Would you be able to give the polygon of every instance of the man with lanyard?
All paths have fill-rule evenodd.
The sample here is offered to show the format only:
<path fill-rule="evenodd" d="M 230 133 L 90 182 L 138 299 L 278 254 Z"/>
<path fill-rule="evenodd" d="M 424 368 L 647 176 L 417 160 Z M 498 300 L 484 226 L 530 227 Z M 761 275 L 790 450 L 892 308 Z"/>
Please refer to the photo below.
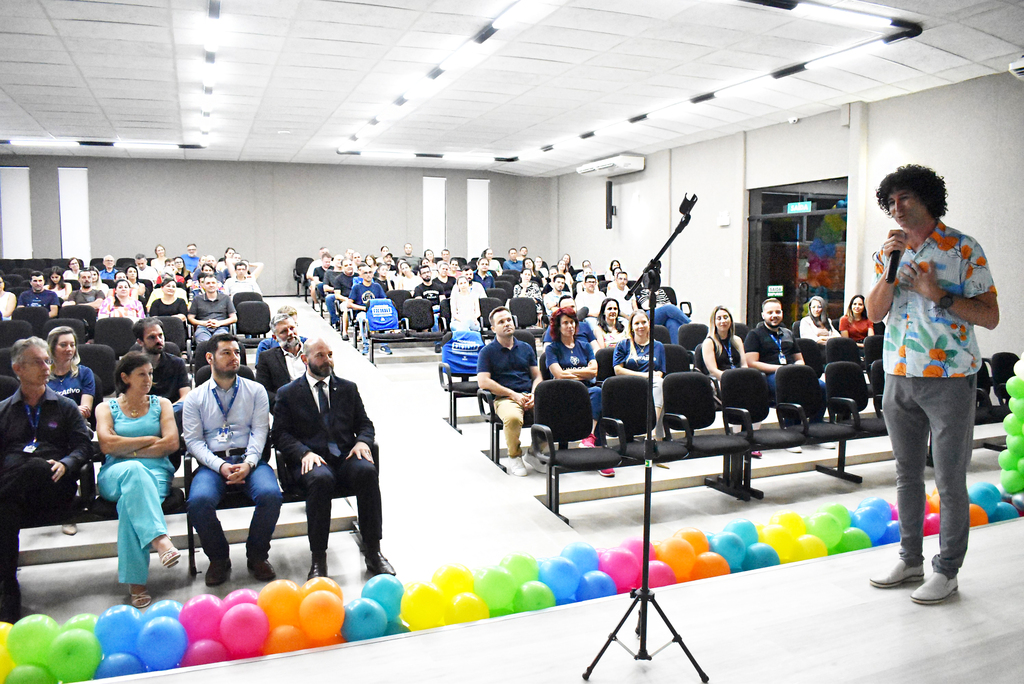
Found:
<path fill-rule="evenodd" d="M 532 411 L 534 404 L 534 390 L 541 380 L 535 347 L 514 337 L 515 325 L 510 311 L 505 306 L 499 306 L 492 311 L 489 318 L 496 337 L 481 350 L 478 359 L 477 383 L 479 387 L 495 395 L 494 410 L 502 421 L 510 463 L 508 471 L 512 476 L 523 477 L 528 474 L 522 456 L 520 437 L 526 411 Z"/>
<path fill-rule="evenodd" d="M 364 355 L 369 353 L 369 325 L 366 317 L 369 304 L 372 299 L 385 299 L 386 296 L 383 289 L 379 284 L 372 281 L 372 271 L 370 266 L 364 263 L 359 266 L 359 273 L 360 279 L 354 283 L 350 292 L 348 307 L 357 312 L 357 319 L 363 339 L 363 346 L 362 351 Z M 380 349 L 387 354 L 392 354 L 391 349 L 387 344 L 383 344 Z"/>
<path fill-rule="evenodd" d="M 761 304 L 763 322 L 753 329 L 749 331 L 744 342 L 745 355 L 748 366 L 762 371 L 767 377 L 771 398 L 775 398 L 775 372 L 785 364 L 803 364 L 803 358 L 790 330 L 782 326 L 783 314 L 781 302 L 775 298 L 768 298 Z"/>
<path fill-rule="evenodd" d="M 72 400 L 59 396 L 47 386 L 50 371 L 48 346 L 41 338 L 32 337 L 15 342 L 11 349 L 12 368 L 21 386 L 12 396 L 0 403 L 0 622 L 15 623 L 21 618 L 21 598 L 17 575 L 20 527 L 33 522 L 38 513 L 71 508 L 77 488 L 76 478 L 81 467 L 91 456 L 90 432 L 77 406 Z"/>
<path fill-rule="evenodd" d="M 869 578 L 874 587 L 889 588 L 924 579 L 922 529 L 925 512 L 925 468 L 929 450 L 933 454 L 935 482 L 942 502 L 939 553 L 932 560 L 933 574 L 909 597 L 918 604 L 940 604 L 958 590 L 957 576 L 967 550 L 970 524 L 969 501 L 966 479 L 973 447 L 977 376 L 983 362 L 974 333 L 975 324 L 993 330 L 999 322 L 999 308 L 993 278 L 983 251 L 976 240 L 949 227 L 940 220 L 947 210 L 945 182 L 932 169 L 910 164 L 884 177 L 875 194 L 880 208 L 897 222 L 874 257 L 876 281 L 868 296 L 867 309 L 874 323 L 888 315 L 883 352 L 885 374 L 883 412 L 895 459 L 901 540 L 900 559 L 892 570 Z M 894 253 L 903 255 L 893 284 L 883 275 Z"/>
<path fill-rule="evenodd" d="M 169 353 L 164 350 L 165 339 L 163 323 L 156 317 L 147 317 L 134 323 L 133 331 L 142 349 L 150 358 L 153 370 L 153 382 L 149 394 L 168 398 L 176 414 L 180 413 L 183 407 L 182 402 L 190 390 L 191 386 L 184 360 Z"/>
<path fill-rule="evenodd" d="M 231 566 L 228 543 L 215 511 L 229 485 L 241 485 L 255 505 L 246 545 L 247 568 L 258 581 L 271 581 L 277 576 L 268 559 L 271 539 L 280 511 L 282 496 L 274 470 L 262 458 L 269 431 L 269 408 L 267 394 L 262 385 L 239 376 L 240 356 L 238 341 L 232 335 L 222 334 L 213 337 L 206 358 L 212 369 L 212 378 L 186 396 L 183 411 L 184 438 L 189 452 L 201 464 L 192 481 L 187 508 L 210 562 L 205 581 L 208 586 L 216 586 L 228 580 Z"/>

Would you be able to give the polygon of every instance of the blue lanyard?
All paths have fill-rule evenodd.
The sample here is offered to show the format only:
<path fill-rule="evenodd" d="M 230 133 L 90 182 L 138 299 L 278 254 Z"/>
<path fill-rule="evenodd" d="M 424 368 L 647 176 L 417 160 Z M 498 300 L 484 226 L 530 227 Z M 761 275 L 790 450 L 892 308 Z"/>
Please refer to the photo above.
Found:
<path fill-rule="evenodd" d="M 33 438 L 31 444 L 36 446 L 37 442 L 37 431 L 40 418 L 41 408 L 41 400 L 39 405 L 34 408 L 34 411 L 26 402 L 24 405 L 27 417 L 31 426 Z"/>
<path fill-rule="evenodd" d="M 217 390 L 217 386 L 215 382 L 211 390 L 215 398 L 217 404 L 224 418 L 223 426 L 226 428 L 228 425 L 228 415 L 237 397 L 239 385 L 239 382 L 236 376 L 236 379 L 231 398 L 226 411 L 223 405 L 216 390 Z"/>
<path fill-rule="evenodd" d="M 785 365 L 786 357 L 781 346 L 781 342 L 783 337 L 783 333 L 781 327 L 779 330 L 779 336 L 777 339 L 774 334 L 769 331 L 770 336 L 776 344 L 779 352 L 779 357 Z"/>

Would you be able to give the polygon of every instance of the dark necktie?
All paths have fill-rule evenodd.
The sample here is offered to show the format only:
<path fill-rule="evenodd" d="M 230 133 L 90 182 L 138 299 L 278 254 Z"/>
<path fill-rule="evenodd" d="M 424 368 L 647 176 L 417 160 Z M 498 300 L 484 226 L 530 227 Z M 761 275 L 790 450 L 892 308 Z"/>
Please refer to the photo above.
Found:
<path fill-rule="evenodd" d="M 319 413 L 322 418 L 327 415 L 329 408 L 327 396 L 325 390 L 325 381 L 319 381 L 315 385 L 318 393 Z"/>

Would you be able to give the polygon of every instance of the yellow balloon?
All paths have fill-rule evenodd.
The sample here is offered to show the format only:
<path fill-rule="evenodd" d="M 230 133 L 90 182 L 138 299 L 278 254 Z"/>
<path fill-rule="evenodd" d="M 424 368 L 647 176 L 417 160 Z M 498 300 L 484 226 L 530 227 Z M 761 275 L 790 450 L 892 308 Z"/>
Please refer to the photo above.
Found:
<path fill-rule="evenodd" d="M 432 582 L 442 593 L 446 599 L 450 600 L 457 595 L 472 592 L 474 583 L 472 572 L 465 566 L 457 564 L 442 565 L 433 575 Z"/>
<path fill-rule="evenodd" d="M 0 622 L 0 645 L 6 646 L 8 634 L 11 629 L 13 625 L 10 623 L 4 622 Z M 0 681 L 2 681 L 1 677 Z"/>
<path fill-rule="evenodd" d="M 445 610 L 445 625 L 451 625 L 472 622 L 489 618 L 490 612 L 487 604 L 477 595 L 466 591 L 451 598 Z"/>
<path fill-rule="evenodd" d="M 826 557 L 828 554 L 828 550 L 823 541 L 814 535 L 807 534 L 799 537 L 796 541 L 796 554 L 795 561 L 808 560 L 814 558 Z"/>
<path fill-rule="evenodd" d="M 0 682 L 3 682 L 15 665 L 7 650 L 5 645 L 0 645 Z M 4 637 L 6 637 L 6 633 L 4 633 Z"/>
<path fill-rule="evenodd" d="M 768 524 L 763 530 L 763 534 L 764 542 L 776 550 L 779 556 L 781 563 L 793 562 L 796 549 L 796 544 L 793 537 L 786 528 L 778 524 Z"/>
<path fill-rule="evenodd" d="M 755 528 L 758 534 L 758 542 L 764 543 L 763 531 L 765 526 L 760 523 L 755 523 Z"/>
<path fill-rule="evenodd" d="M 770 523 L 780 525 L 787 530 L 794 540 L 806 534 L 806 527 L 803 519 L 798 513 L 791 511 L 781 511 L 772 516 Z"/>
<path fill-rule="evenodd" d="M 442 593 L 433 583 L 414 582 L 405 586 L 405 591 L 401 601 L 401 616 L 409 626 L 411 631 L 418 631 L 443 626 L 446 602 Z"/>

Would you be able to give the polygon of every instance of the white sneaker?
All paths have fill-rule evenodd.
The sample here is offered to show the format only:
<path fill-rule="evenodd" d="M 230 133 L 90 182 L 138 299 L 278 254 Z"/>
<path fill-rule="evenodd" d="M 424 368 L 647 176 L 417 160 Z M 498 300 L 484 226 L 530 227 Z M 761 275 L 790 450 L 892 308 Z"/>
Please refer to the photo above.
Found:
<path fill-rule="evenodd" d="M 903 583 L 923 580 L 924 575 L 923 565 L 919 565 L 915 567 L 908 567 L 903 560 L 899 560 L 893 568 L 887 573 L 873 576 L 869 580 L 872 586 L 879 588 L 893 588 L 902 585 Z"/>
<path fill-rule="evenodd" d="M 958 583 L 957 578 L 949 578 L 941 573 L 935 572 L 922 585 L 911 594 L 911 600 L 921 605 L 932 605 L 941 603 L 948 599 L 954 593 L 958 591 Z"/>
<path fill-rule="evenodd" d="M 539 473 L 547 473 L 547 467 L 532 450 L 527 451 L 522 458 L 532 469 Z"/>
<path fill-rule="evenodd" d="M 793 453 L 802 453 L 802 447 L 800 446 L 794 446 L 796 447 L 791 447 L 786 449 L 786 451 Z"/>
<path fill-rule="evenodd" d="M 522 457 L 510 458 L 510 464 L 508 467 L 509 474 L 518 477 L 525 477 L 528 473 Z"/>
<path fill-rule="evenodd" d="M 830 443 L 822 443 L 818 446 L 825 449 L 835 450 L 837 447 L 837 443 L 833 442 L 828 442 Z"/>

